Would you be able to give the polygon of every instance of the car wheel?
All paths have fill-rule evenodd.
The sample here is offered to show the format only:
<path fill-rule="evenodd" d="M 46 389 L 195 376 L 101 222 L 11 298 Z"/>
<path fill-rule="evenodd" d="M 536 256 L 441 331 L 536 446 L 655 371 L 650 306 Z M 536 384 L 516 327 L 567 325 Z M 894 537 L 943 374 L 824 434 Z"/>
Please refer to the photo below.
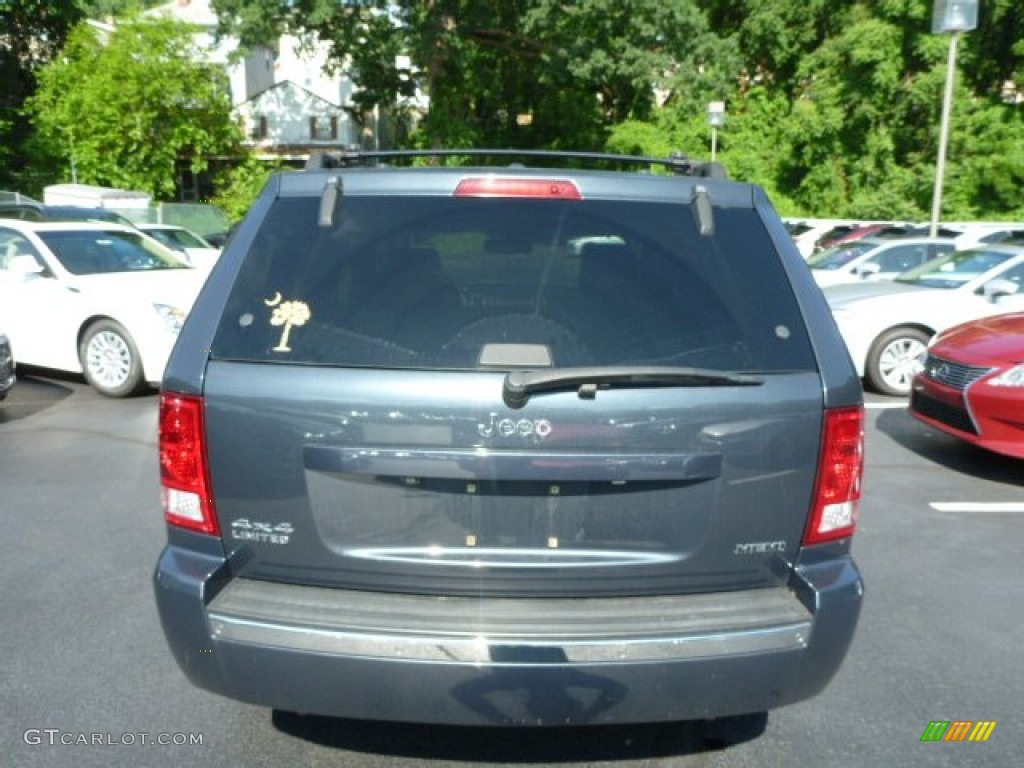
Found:
<path fill-rule="evenodd" d="M 879 336 L 871 346 L 866 363 L 866 370 L 868 382 L 872 388 L 882 394 L 894 396 L 906 396 L 910 394 L 913 377 L 920 369 L 930 338 L 929 334 L 919 329 L 903 327 L 893 329 Z"/>
<path fill-rule="evenodd" d="M 104 320 L 94 323 L 84 333 L 78 350 L 85 377 L 89 384 L 102 394 L 111 397 L 126 397 L 138 392 L 144 384 L 142 365 L 138 351 L 128 332 L 119 323 Z"/>

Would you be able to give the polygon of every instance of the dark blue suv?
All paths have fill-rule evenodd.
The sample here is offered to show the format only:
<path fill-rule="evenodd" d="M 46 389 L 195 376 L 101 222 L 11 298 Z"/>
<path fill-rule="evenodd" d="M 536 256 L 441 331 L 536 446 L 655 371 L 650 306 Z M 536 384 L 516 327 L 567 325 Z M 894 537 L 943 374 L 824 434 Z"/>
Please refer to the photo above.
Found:
<path fill-rule="evenodd" d="M 435 166 L 404 167 L 408 153 L 339 154 L 316 157 L 307 169 L 273 176 L 212 272 L 180 335 L 165 375 L 160 406 L 160 457 L 168 540 L 154 578 L 164 632 L 179 665 L 196 685 L 240 700 L 286 710 L 355 718 L 471 725 L 556 725 L 681 720 L 759 712 L 814 696 L 831 680 L 847 652 L 860 611 L 864 584 L 850 554 L 861 487 L 863 418 L 861 386 L 823 298 L 764 191 L 685 160 L 459 150 L 433 153 Z M 640 163 L 639 171 L 608 170 L 617 163 Z"/>

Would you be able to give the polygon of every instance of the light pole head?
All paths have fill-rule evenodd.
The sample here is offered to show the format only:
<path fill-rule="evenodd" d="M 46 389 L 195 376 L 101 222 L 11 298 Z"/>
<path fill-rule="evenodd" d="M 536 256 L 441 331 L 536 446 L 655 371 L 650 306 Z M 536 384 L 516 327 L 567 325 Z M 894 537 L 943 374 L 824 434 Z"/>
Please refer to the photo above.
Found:
<path fill-rule="evenodd" d="M 960 33 L 974 30 L 977 26 L 978 0 L 934 0 L 932 30 L 933 34 L 946 33 Z"/>
<path fill-rule="evenodd" d="M 711 127 L 715 128 L 722 127 L 725 121 L 725 103 L 722 101 L 716 101 L 708 103 L 708 120 Z"/>

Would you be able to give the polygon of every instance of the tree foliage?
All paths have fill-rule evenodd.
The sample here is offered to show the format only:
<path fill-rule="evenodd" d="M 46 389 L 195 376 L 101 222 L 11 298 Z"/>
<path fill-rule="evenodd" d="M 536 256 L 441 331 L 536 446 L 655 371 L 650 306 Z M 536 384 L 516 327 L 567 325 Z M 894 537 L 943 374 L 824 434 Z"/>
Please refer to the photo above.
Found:
<path fill-rule="evenodd" d="M 230 222 L 235 223 L 241 220 L 259 195 L 272 173 L 288 168 L 284 163 L 261 160 L 250 154 L 240 163 L 225 168 L 217 180 L 217 194 L 210 201 L 223 211 Z"/>
<path fill-rule="evenodd" d="M 648 119 L 656 106 L 656 90 L 679 97 L 705 95 L 735 78 L 740 59 L 731 44 L 714 34 L 692 0 L 593 0 L 567 3 L 554 0 L 368 0 L 340 3 L 335 0 L 212 0 L 225 32 L 237 35 L 245 45 L 265 44 L 284 32 L 311 36 L 330 44 L 335 62 L 348 64 L 361 89 L 355 100 L 365 110 L 376 104 L 392 105 L 421 91 L 430 103 L 419 142 L 457 147 L 475 144 L 600 148 L 611 125 L 625 119 Z M 411 67 L 396 56 L 408 55 Z"/>
<path fill-rule="evenodd" d="M 213 0 L 224 28 L 250 44 L 263 43 L 286 31 L 330 42 L 336 62 L 349 64 L 360 87 L 361 106 L 397 103 L 422 88 L 431 107 L 416 140 L 421 144 L 596 148 L 659 154 L 679 149 L 701 156 L 710 146 L 705 110 L 710 99 L 728 102 L 728 123 L 719 133 L 721 156 L 735 176 L 764 184 L 785 212 L 836 216 L 923 218 L 931 200 L 948 37 L 931 34 L 932 0 L 474 0 L 352 0 Z M 982 0 L 978 30 L 964 35 L 946 181 L 948 216 L 1024 216 L 1021 105 L 1008 102 L 1007 83 L 1024 88 L 1024 6 L 1017 0 Z M 408 54 L 412 67 L 396 67 L 396 54 Z"/>
<path fill-rule="evenodd" d="M 76 0 L 77 4 L 88 18 L 99 20 L 103 20 L 128 16 L 139 11 L 165 4 L 168 0 Z"/>
<path fill-rule="evenodd" d="M 0 70 L 3 86 L 0 90 L 0 187 L 19 187 L 28 156 L 24 145 L 31 133 L 31 123 L 21 110 L 25 102 L 37 89 L 36 75 L 39 69 L 50 61 L 63 44 L 69 31 L 82 17 L 82 13 L 73 3 L 55 3 L 48 0 L 1 0 L 0 5 Z"/>
<path fill-rule="evenodd" d="M 195 174 L 206 170 L 213 156 L 235 153 L 240 136 L 232 117 L 227 85 L 222 73 L 197 63 L 190 27 L 170 20 L 134 18 L 120 22 L 104 44 L 90 26 L 82 24 L 73 30 L 59 56 L 39 71 L 40 87 L 28 104 L 35 121 L 37 149 L 65 161 L 81 182 L 142 190 L 164 199 L 173 197 L 182 163 Z"/>
<path fill-rule="evenodd" d="M 718 133 L 719 157 L 736 177 L 764 184 L 783 213 L 918 219 L 930 210 L 949 37 L 931 33 L 932 0 L 211 0 L 224 33 L 239 38 L 244 46 L 274 45 L 283 32 L 329 45 L 334 66 L 347 69 L 357 83 L 356 112 L 382 107 L 394 115 L 428 102 L 417 131 L 403 140 L 413 145 L 599 149 L 660 154 L 680 150 L 699 157 L 710 151 L 707 102 L 725 100 L 728 122 Z M 1018 0 L 980 0 L 979 27 L 961 36 L 943 212 L 947 218 L 1024 218 L 1024 4 Z M 173 150 L 198 162 L 219 143 L 199 141 L 202 120 L 168 137 L 174 117 L 158 111 L 151 93 L 160 91 L 166 105 L 204 99 L 209 89 L 164 83 L 146 90 L 137 81 L 156 82 L 146 69 L 137 79 L 126 61 L 100 66 L 100 52 L 77 42 L 87 64 L 58 76 L 59 66 L 44 84 L 51 94 L 38 100 L 41 139 L 66 161 L 73 140 L 78 170 L 111 181 L 135 166 L 166 171 Z M 76 0 L 94 13 L 153 4 L 157 0 Z M 31 0 L 10 0 L 0 8 L 22 8 L 21 31 L 45 17 L 23 11 L 52 5 Z M 57 42 L 74 14 L 48 20 L 47 31 L 29 33 Z M 41 55 L 26 83 L 59 46 L 31 48 Z M 128 140 L 127 155 L 112 151 L 115 135 Z M 233 181 L 244 186 L 255 172 L 250 168 Z M 95 124 L 114 125 L 108 142 Z M 87 99 L 92 91 L 125 92 Z M 85 125 L 96 138 L 85 144 Z"/>
<path fill-rule="evenodd" d="M 930 209 L 939 136 L 940 113 L 949 37 L 931 34 L 932 0 L 702 0 L 701 4 L 716 23 L 733 23 L 752 81 L 789 104 L 777 118 L 781 130 L 769 131 L 776 159 L 750 178 L 780 190 L 784 204 L 791 212 L 885 218 L 923 218 Z M 1021 105 L 1007 98 L 1007 82 L 1024 88 L 1024 13 L 1018 0 L 980 0 L 979 29 L 962 35 L 944 197 L 944 214 L 949 218 L 1020 217 L 1024 212 Z M 747 113 L 749 92 L 743 85 L 729 94 L 730 126 L 723 134 L 723 158 L 732 167 L 734 142 L 743 140 L 733 115 Z"/>

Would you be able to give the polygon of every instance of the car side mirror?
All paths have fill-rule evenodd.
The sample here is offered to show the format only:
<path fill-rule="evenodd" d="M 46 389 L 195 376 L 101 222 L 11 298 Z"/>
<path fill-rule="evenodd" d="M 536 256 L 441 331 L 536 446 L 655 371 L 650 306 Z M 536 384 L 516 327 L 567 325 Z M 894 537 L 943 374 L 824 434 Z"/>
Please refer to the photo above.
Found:
<path fill-rule="evenodd" d="M 992 303 L 998 303 L 1001 298 L 1012 296 L 1018 293 L 1019 289 L 1018 284 L 1010 280 L 1001 278 L 996 278 L 985 283 L 983 290 L 986 300 Z"/>
<path fill-rule="evenodd" d="M 855 274 L 856 274 L 863 279 L 867 279 L 876 275 L 881 271 L 881 266 L 877 263 L 872 263 L 868 262 L 857 266 L 854 270 Z"/>

